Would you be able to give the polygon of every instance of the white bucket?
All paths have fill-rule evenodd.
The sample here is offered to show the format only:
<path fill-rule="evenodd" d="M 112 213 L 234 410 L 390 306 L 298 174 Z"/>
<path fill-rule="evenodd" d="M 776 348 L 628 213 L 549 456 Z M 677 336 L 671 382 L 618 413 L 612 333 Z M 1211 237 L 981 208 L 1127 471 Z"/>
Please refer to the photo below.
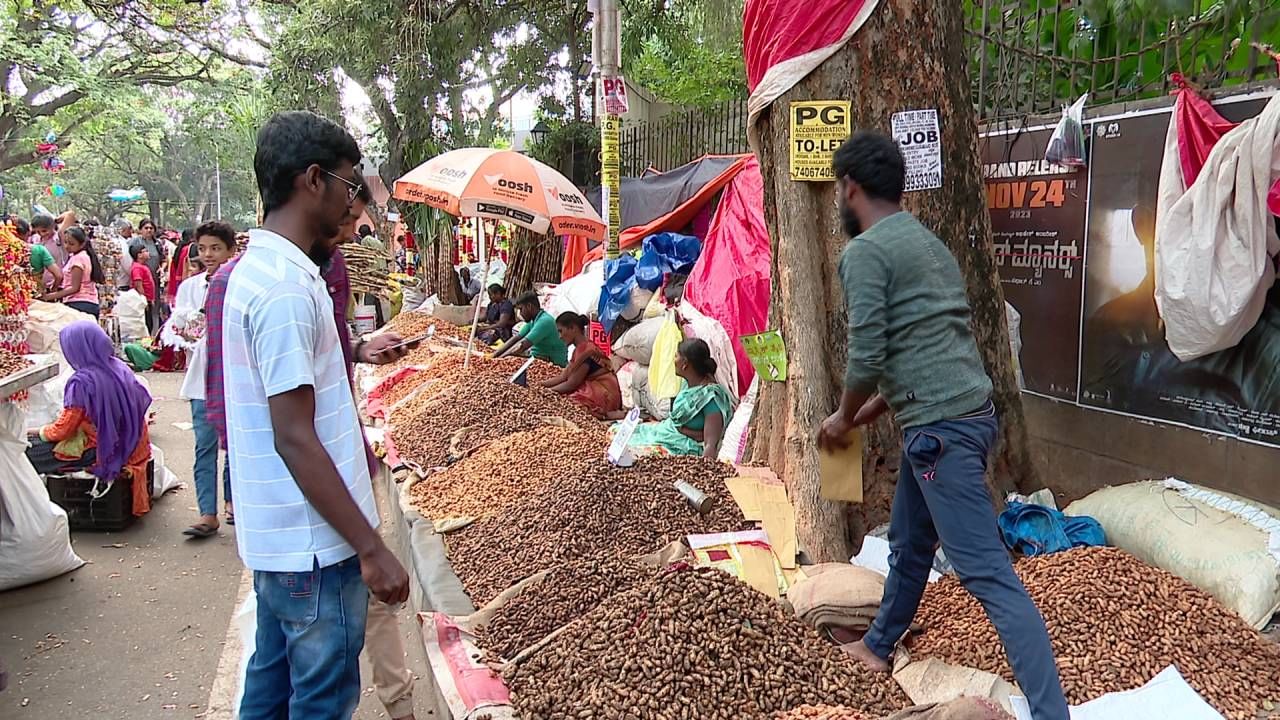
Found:
<path fill-rule="evenodd" d="M 357 305 L 354 311 L 355 327 L 358 335 L 364 335 L 373 332 L 376 328 L 376 308 L 372 305 Z"/>

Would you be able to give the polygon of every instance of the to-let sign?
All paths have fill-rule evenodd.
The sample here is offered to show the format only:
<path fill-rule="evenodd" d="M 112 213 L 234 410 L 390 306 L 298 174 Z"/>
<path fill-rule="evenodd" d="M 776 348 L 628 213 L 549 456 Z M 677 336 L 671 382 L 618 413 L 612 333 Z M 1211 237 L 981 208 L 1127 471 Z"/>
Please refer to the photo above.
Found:
<path fill-rule="evenodd" d="M 832 161 L 835 152 L 851 134 L 850 101 L 839 100 L 791 102 L 789 110 L 790 122 L 790 176 L 793 181 L 807 181 L 814 182 L 835 180 Z"/>
<path fill-rule="evenodd" d="M 629 105 L 625 81 L 622 76 L 602 77 L 606 115 L 622 115 L 628 113 Z"/>

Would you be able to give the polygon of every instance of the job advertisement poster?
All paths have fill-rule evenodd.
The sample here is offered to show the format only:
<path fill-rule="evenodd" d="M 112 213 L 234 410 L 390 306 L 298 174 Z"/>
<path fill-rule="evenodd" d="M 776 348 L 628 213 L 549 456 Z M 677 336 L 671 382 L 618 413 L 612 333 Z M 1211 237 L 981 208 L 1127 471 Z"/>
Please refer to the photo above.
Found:
<path fill-rule="evenodd" d="M 1171 112 L 1099 119 L 1086 125 L 1091 135 L 1091 185 L 1081 366 L 1081 400 L 1082 404 L 1186 425 L 1280 446 L 1280 366 L 1280 285 L 1271 291 L 1259 321 L 1236 347 L 1183 363 L 1169 350 L 1155 297 L 1156 208 L 1160 170 Z M 1263 101 L 1215 102 L 1216 109 L 1231 122 L 1257 115 Z"/>
<path fill-rule="evenodd" d="M 993 230 L 994 252 L 1005 298 L 1019 316 L 1020 351 L 1016 357 L 1026 391 L 1075 402 L 1078 398 L 1079 340 L 1084 273 L 1084 240 L 1088 193 L 1088 172 L 1044 163 L 1044 152 L 1052 133 L 1052 128 L 1030 131 L 1019 130 L 1001 131 L 982 137 L 985 186 Z"/>

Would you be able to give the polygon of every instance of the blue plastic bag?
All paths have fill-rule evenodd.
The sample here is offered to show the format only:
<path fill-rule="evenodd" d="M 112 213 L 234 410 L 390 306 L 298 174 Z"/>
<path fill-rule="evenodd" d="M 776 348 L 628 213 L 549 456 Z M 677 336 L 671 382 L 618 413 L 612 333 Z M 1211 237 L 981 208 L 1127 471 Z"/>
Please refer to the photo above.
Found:
<path fill-rule="evenodd" d="M 598 304 L 597 315 L 606 332 L 611 332 L 614 324 L 621 313 L 628 305 L 631 299 L 631 294 L 636 285 L 636 274 L 637 262 L 634 256 L 625 254 L 616 259 L 605 261 L 604 283 Z"/>
<path fill-rule="evenodd" d="M 1100 524 L 1093 518 L 1086 516 L 1066 516 L 1060 511 L 1039 505 L 1010 502 L 1005 511 L 1000 514 L 998 523 L 1004 543 L 1010 548 L 1027 556 L 1055 553 L 1082 546 L 1101 546 L 1106 544 L 1105 534 Z"/>
<path fill-rule="evenodd" d="M 660 233 L 645 238 L 643 242 L 643 251 L 635 271 L 635 277 L 637 285 L 646 290 L 655 291 L 660 287 L 666 274 L 673 273 L 688 274 L 699 256 L 701 249 L 701 243 L 696 237 L 672 233 Z"/>

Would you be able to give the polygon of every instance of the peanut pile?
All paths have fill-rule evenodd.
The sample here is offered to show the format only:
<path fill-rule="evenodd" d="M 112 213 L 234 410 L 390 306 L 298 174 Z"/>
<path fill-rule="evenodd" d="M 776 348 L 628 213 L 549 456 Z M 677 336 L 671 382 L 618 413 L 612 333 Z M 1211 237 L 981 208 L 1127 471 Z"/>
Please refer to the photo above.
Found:
<path fill-rule="evenodd" d="M 478 631 L 479 645 L 504 658 L 510 658 L 555 630 L 595 609 L 603 600 L 635 587 L 653 576 L 657 569 L 638 560 L 612 557 L 606 553 L 553 568 L 542 581 L 523 590 L 495 613 L 486 625 Z"/>
<path fill-rule="evenodd" d="M 388 408 L 394 407 L 397 403 L 425 383 L 434 381 L 436 379 L 420 371 L 408 374 L 383 390 L 382 395 L 384 406 Z"/>
<path fill-rule="evenodd" d="M 778 714 L 775 720 L 874 720 L 870 716 L 843 706 L 811 705 L 804 705 L 787 712 Z"/>
<path fill-rule="evenodd" d="M 408 398 L 391 412 L 388 421 L 396 447 L 402 457 L 423 467 L 434 467 L 454 462 L 467 452 L 508 434 L 544 427 L 547 419 L 568 421 L 582 428 L 603 428 L 589 412 L 566 397 L 540 387 L 523 387 L 512 384 L 500 374 L 460 373 Z M 601 452 L 602 444 L 595 448 L 564 448 L 563 452 Z"/>
<path fill-rule="evenodd" d="M 633 590 L 610 597 L 504 675 L 512 694 L 512 703 L 524 720 L 633 718 L 637 720 L 760 720 L 805 704 L 838 703 L 878 716 L 906 707 L 908 699 L 888 675 L 874 674 L 823 640 L 775 602 L 726 574 L 712 569 L 686 569 L 662 573 Z"/>
<path fill-rule="evenodd" d="M 477 452 L 444 469 L 434 473 L 414 484 L 410 491 L 414 507 L 425 517 L 435 519 L 450 517 L 483 517 L 496 514 L 514 505 L 523 504 L 530 495 L 545 493 L 566 476 L 585 473 L 605 450 L 604 431 L 545 426 L 535 430 L 515 433 L 493 441 Z M 523 458 L 558 456 L 558 462 L 521 462 Z"/>
<path fill-rule="evenodd" d="M 33 364 L 22 356 L 6 349 L 0 347 L 0 379 L 24 370 Z"/>
<path fill-rule="evenodd" d="M 1085 548 L 1023 560 L 1014 566 L 1047 623 L 1068 702 L 1077 705 L 1107 693 L 1138 688 L 1171 663 L 1212 706 L 1232 720 L 1251 718 L 1268 703 L 1280 702 L 1280 646 L 1269 642 L 1214 599 L 1191 584 L 1115 548 Z M 951 576 L 929 586 L 916 618 L 926 629 L 909 643 L 913 656 L 934 657 L 1014 679 L 999 639 L 979 604 Z"/>
<path fill-rule="evenodd" d="M 747 527 L 723 480 L 733 475 L 732 467 L 698 457 L 645 458 L 631 468 L 610 467 L 599 449 L 587 450 L 591 463 L 585 472 L 563 475 L 546 491 L 445 537 L 451 564 L 475 604 L 481 607 L 514 583 L 534 573 L 606 551 L 619 558 L 647 554 L 687 535 L 738 530 Z M 719 498 L 709 515 L 701 516 L 670 485 L 680 478 Z M 513 458 L 513 462 L 526 466 L 548 463 L 559 469 L 566 455 L 584 450 L 566 448 L 559 454 Z"/>

